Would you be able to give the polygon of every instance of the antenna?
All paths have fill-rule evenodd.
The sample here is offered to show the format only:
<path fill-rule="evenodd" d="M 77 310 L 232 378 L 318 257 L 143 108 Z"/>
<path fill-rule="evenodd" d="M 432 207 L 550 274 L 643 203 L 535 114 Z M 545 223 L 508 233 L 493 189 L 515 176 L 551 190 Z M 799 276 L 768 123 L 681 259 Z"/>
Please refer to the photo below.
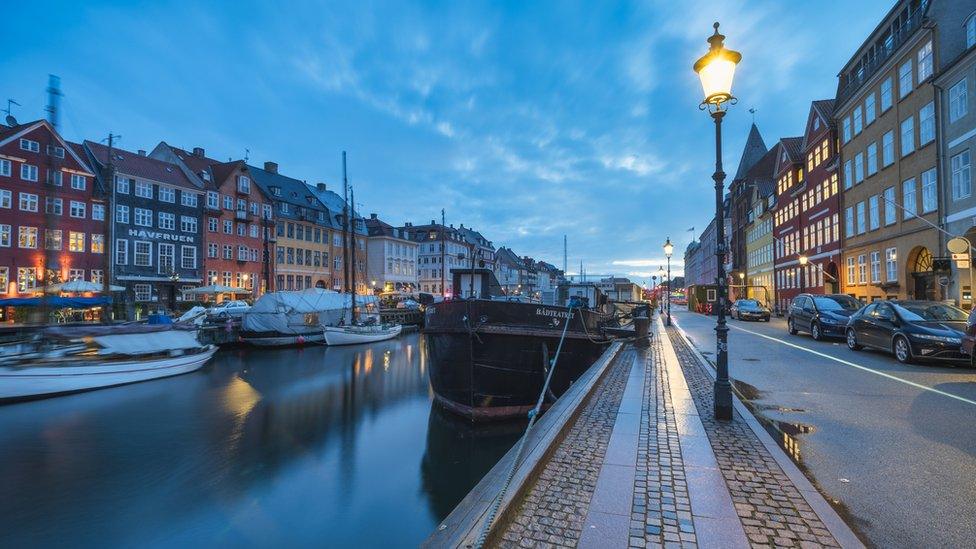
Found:
<path fill-rule="evenodd" d="M 567 246 L 567 235 L 564 234 L 564 249 L 563 274 L 565 275 L 568 269 L 568 265 Z"/>
<path fill-rule="evenodd" d="M 57 130 L 59 123 L 59 114 L 60 98 L 64 95 L 60 90 L 60 78 L 53 74 L 49 76 L 49 82 L 46 90 L 48 95 L 48 104 L 45 110 L 48 114 L 48 122 Z"/>
<path fill-rule="evenodd" d="M 21 104 L 14 100 L 7 98 L 7 108 L 3 111 L 6 115 L 5 120 L 8 126 L 16 126 L 18 123 L 11 113 L 11 105 L 21 106 Z"/>
<path fill-rule="evenodd" d="M 249 149 L 247 148 L 245 148 L 244 162 L 247 163 L 249 158 Z"/>

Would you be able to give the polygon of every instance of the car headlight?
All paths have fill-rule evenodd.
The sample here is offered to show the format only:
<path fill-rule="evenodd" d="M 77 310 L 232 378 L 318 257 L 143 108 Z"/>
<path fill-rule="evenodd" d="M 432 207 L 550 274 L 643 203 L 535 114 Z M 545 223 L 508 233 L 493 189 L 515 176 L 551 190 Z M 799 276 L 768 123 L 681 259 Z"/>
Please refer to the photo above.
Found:
<path fill-rule="evenodd" d="M 825 324 L 836 324 L 837 322 L 836 320 L 830 317 L 825 316 L 821 316 L 823 317 L 820 317 L 820 321 Z"/>
<path fill-rule="evenodd" d="M 952 344 L 961 344 L 961 338 L 958 337 L 942 336 L 927 334 L 912 334 L 912 337 L 924 340 L 935 341 Z"/>

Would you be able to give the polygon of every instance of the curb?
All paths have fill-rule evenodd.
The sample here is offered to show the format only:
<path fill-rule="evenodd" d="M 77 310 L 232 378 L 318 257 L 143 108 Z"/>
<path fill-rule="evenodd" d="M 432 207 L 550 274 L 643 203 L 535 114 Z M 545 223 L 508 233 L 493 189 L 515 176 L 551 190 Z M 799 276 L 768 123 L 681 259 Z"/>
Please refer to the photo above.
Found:
<path fill-rule="evenodd" d="M 733 390 L 733 407 L 774 458 L 781 469 L 795 486 L 838 543 L 845 548 L 865 548 L 864 544 L 815 487 L 770 435 L 740 399 Z M 716 376 L 714 366 L 701 353 L 672 315 L 672 324 L 676 329 L 697 359 L 704 365 L 709 366 L 704 369 L 713 380 Z"/>

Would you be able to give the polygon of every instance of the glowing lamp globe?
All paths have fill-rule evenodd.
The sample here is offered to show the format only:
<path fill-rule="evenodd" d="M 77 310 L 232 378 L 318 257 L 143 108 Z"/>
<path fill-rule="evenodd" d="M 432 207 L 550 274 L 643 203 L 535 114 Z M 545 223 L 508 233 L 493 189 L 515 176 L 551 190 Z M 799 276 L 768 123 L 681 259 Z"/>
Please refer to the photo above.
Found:
<path fill-rule="evenodd" d="M 674 247 L 669 238 L 667 238 L 666 242 L 663 246 L 664 252 L 666 256 L 666 257 L 670 258 L 673 252 Z"/>
<path fill-rule="evenodd" d="M 808 264 L 809 259 L 805 256 L 801 255 L 798 259 L 800 265 L 804 266 Z"/>
<path fill-rule="evenodd" d="M 718 32 L 719 23 L 715 22 L 714 27 L 714 34 L 707 39 L 710 45 L 709 51 L 694 64 L 694 71 L 698 74 L 704 93 L 703 105 L 712 105 L 717 106 L 732 99 L 732 83 L 736 67 L 741 59 L 741 53 L 724 48 L 724 36 Z"/>

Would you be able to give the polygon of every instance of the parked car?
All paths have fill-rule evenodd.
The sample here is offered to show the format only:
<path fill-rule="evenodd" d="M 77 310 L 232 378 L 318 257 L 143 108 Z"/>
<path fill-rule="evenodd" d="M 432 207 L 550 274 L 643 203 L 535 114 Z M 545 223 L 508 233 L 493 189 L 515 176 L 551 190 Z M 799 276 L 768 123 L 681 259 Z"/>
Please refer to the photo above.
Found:
<path fill-rule="evenodd" d="M 760 320 L 768 322 L 770 321 L 771 310 L 756 300 L 752 299 L 738 299 L 731 306 L 730 312 L 733 317 L 740 320 Z"/>
<path fill-rule="evenodd" d="M 851 316 L 846 332 L 847 345 L 851 350 L 859 350 L 865 347 L 892 352 L 900 363 L 911 363 L 920 359 L 958 361 L 967 359 L 961 349 L 968 313 L 953 306 L 933 301 L 879 301 L 866 306 Z"/>
<path fill-rule="evenodd" d="M 787 312 L 787 323 L 789 334 L 796 335 L 800 330 L 811 334 L 812 338 L 819 341 L 827 337 L 845 337 L 845 331 L 849 317 L 861 308 L 861 302 L 845 294 L 828 294 L 824 295 L 808 294 L 801 294 L 794 299 Z"/>
<path fill-rule="evenodd" d="M 976 308 L 972 308 L 967 318 L 965 332 L 962 339 L 961 349 L 963 354 L 967 355 L 971 368 L 976 368 Z"/>
<path fill-rule="evenodd" d="M 210 314 L 222 319 L 230 317 L 231 318 L 242 318 L 244 313 L 248 311 L 251 307 L 245 301 L 235 300 L 230 301 L 225 301 L 215 306 L 210 309 Z"/>

